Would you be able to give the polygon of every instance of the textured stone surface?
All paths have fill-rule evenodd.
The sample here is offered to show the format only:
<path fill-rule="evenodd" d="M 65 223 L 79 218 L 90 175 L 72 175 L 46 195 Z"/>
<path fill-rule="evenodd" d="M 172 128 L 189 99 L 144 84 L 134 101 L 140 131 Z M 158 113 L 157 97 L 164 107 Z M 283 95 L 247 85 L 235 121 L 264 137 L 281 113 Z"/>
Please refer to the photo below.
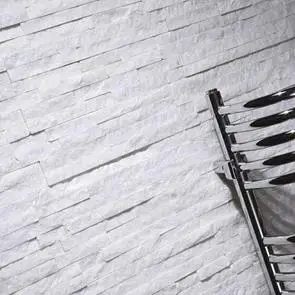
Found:
<path fill-rule="evenodd" d="M 230 294 L 269 295 L 268 290 L 243 217 L 229 190 L 213 171 L 213 162 L 222 156 L 204 96 L 206 90 L 219 87 L 226 99 L 249 99 L 294 83 L 295 51 L 295 0 L 249 0 L 245 1 L 181 0 L 55 0 L 51 1 L 19 0 L 0 2 L 0 158 L 0 294 L 29 295 L 33 294 L 172 295 L 226 295 Z"/>

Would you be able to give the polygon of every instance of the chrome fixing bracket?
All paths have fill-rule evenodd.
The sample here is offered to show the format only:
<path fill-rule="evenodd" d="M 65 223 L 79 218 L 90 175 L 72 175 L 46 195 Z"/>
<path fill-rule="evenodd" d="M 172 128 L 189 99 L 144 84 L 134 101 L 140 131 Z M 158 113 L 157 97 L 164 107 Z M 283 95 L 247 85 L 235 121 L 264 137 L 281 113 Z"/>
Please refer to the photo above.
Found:
<path fill-rule="evenodd" d="M 235 179 L 235 178 L 231 161 L 218 161 L 214 163 L 214 165 L 215 169 L 214 169 L 217 174 L 224 174 L 225 176 L 228 180 L 232 180 Z"/>

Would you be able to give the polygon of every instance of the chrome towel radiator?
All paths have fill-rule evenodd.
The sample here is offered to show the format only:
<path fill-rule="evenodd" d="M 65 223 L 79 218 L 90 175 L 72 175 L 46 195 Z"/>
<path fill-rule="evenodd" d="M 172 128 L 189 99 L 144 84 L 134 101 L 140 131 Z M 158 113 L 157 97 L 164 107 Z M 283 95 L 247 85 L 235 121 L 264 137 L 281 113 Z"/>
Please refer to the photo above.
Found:
<path fill-rule="evenodd" d="M 289 223 L 291 229 L 289 234 L 268 231 L 258 199 L 257 192 L 264 197 L 266 202 L 268 197 L 260 192 L 265 189 L 290 186 L 294 189 L 295 183 L 295 169 L 295 140 L 295 128 L 294 123 L 291 119 L 295 118 L 295 87 L 293 86 L 272 94 L 256 99 L 240 103 L 225 104 L 220 93 L 217 89 L 210 90 L 207 94 L 209 105 L 213 118 L 215 127 L 224 156 L 224 161 L 216 163 L 216 172 L 224 175 L 233 182 L 241 204 L 272 295 L 280 295 L 295 294 L 294 284 L 295 280 L 295 260 L 295 215 L 294 222 Z M 288 194 L 295 199 L 294 191 Z M 279 217 L 268 216 L 269 220 Z M 278 127 L 285 128 L 282 132 Z M 293 129 L 289 128 L 293 123 Z M 282 220 L 285 216 L 279 216 Z M 268 173 L 275 170 L 276 172 Z M 288 171 L 283 171 L 290 168 Z"/>

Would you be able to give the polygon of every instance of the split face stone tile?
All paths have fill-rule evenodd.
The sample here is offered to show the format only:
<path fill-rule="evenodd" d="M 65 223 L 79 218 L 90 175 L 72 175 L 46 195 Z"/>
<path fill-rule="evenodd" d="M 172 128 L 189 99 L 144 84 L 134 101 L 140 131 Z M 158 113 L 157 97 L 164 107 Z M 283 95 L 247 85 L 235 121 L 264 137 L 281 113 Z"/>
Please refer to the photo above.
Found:
<path fill-rule="evenodd" d="M 0 117 L 1 138 L 0 145 L 4 145 L 21 139 L 24 138 L 29 135 L 29 132 L 25 122 L 22 114 L 20 110 L 18 110 Z"/>
<path fill-rule="evenodd" d="M 25 5 L 24 1 L 18 1 L 12 0 L 14 1 L 7 2 L 3 1 L 0 5 L 0 12 L 1 10 L 0 17 L 0 28 L 3 29 L 17 25 L 21 22 L 25 21 L 28 17 L 27 13 L 25 9 Z"/>
<path fill-rule="evenodd" d="M 5 175 L 1 178 L 0 187 L 0 191 L 2 196 L 0 204 L 1 216 L 1 226 L 0 228 L 1 236 L 5 235 L 23 226 L 36 222 L 39 218 L 38 209 L 38 198 L 41 191 L 47 187 L 44 176 L 39 164 L 34 164 L 21 169 L 20 169 Z"/>

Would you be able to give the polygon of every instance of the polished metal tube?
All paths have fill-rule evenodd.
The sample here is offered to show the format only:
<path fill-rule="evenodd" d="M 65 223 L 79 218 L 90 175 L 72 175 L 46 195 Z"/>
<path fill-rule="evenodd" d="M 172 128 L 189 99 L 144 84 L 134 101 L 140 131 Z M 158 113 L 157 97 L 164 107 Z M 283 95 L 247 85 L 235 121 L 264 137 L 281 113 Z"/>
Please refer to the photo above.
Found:
<path fill-rule="evenodd" d="M 233 152 L 239 152 L 257 150 L 264 148 L 275 146 L 281 144 L 286 143 L 295 139 L 295 131 L 293 128 L 292 130 L 275 135 L 264 138 L 261 140 L 257 141 L 253 141 L 242 143 L 233 144 L 231 148 Z"/>
<path fill-rule="evenodd" d="M 268 237 L 264 237 L 263 241 L 265 245 L 286 245 L 295 244 L 295 235 L 290 235 L 292 236 L 280 236 Z"/>
<path fill-rule="evenodd" d="M 238 124 L 227 125 L 226 128 L 226 132 L 229 133 L 237 133 L 251 131 L 259 129 L 266 127 L 269 127 L 295 118 L 295 108 L 291 109 L 289 109 L 276 114 L 260 118 L 250 121 Z"/>
<path fill-rule="evenodd" d="M 295 253 L 294 255 L 288 254 L 290 255 L 270 255 L 269 258 L 270 262 L 272 263 L 295 264 Z"/>
<path fill-rule="evenodd" d="M 243 162 L 239 163 L 240 167 L 240 169 L 244 171 L 261 169 L 270 168 L 295 162 L 295 152 L 289 152 L 291 153 L 287 153 L 271 157 L 272 158 L 265 159 L 249 162 Z"/>
<path fill-rule="evenodd" d="M 224 106 L 219 107 L 219 112 L 221 115 L 232 114 L 236 113 L 245 112 L 255 109 L 269 106 L 283 101 L 295 98 L 295 88 L 293 85 L 292 87 L 284 89 L 278 92 L 246 102 L 247 103 L 241 104 L 241 103 Z"/>

